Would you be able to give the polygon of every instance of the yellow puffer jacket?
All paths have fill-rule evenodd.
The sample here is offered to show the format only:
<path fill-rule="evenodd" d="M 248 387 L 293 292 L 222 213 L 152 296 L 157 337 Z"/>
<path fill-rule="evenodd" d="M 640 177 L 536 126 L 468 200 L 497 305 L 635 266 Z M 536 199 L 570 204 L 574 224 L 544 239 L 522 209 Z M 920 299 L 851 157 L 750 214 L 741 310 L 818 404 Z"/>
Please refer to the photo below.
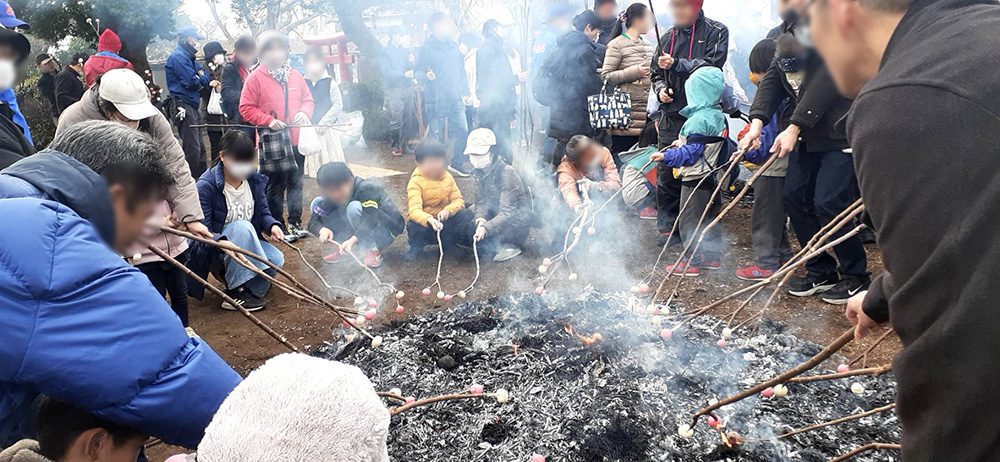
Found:
<path fill-rule="evenodd" d="M 465 202 L 459 189 L 452 175 L 446 171 L 440 180 L 435 180 L 425 177 L 416 169 L 412 174 L 407 187 L 408 215 L 409 220 L 426 227 L 428 219 L 435 217 L 441 211 L 447 209 L 453 214 L 465 208 Z"/>

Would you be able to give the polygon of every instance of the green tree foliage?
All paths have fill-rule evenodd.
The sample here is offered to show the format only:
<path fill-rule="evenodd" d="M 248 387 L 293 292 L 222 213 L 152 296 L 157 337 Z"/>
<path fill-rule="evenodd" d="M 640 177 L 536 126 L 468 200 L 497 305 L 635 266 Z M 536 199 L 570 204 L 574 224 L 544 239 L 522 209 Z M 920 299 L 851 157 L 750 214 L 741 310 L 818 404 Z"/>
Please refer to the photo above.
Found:
<path fill-rule="evenodd" d="M 175 27 L 174 14 L 181 5 L 180 0 L 11 0 L 11 4 L 18 16 L 31 24 L 31 34 L 54 43 L 70 36 L 85 40 L 96 48 L 98 33 L 95 29 L 112 28 L 121 38 L 123 46 L 120 54 L 131 62 L 139 73 L 149 68 L 146 47 L 155 37 L 172 38 Z"/>

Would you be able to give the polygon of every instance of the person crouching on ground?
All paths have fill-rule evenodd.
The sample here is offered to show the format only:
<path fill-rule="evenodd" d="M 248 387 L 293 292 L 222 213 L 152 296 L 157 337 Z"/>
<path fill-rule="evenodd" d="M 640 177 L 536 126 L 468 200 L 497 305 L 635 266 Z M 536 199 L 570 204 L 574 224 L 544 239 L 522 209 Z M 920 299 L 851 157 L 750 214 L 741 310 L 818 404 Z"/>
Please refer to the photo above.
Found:
<path fill-rule="evenodd" d="M 437 141 L 429 140 L 419 144 L 415 150 L 416 167 L 407 186 L 408 218 L 407 230 L 410 248 L 404 259 L 411 262 L 417 258 L 425 246 L 438 243 L 436 233 L 440 232 L 442 244 L 446 246 L 458 244 L 471 245 L 475 228 L 472 212 L 465 208 L 465 201 L 453 177 L 447 170 L 448 153 L 445 147 Z"/>
<path fill-rule="evenodd" d="M 477 181 L 475 190 L 474 219 L 476 229 L 473 239 L 478 242 L 480 254 L 497 262 L 507 261 L 519 255 L 529 235 L 531 207 L 526 188 L 517 171 L 493 152 L 497 142 L 495 135 L 489 128 L 480 128 L 472 131 L 469 135 L 465 150 L 473 167 L 473 173 Z"/>
<path fill-rule="evenodd" d="M 231 130 L 220 141 L 220 156 L 217 164 L 202 175 L 197 184 L 207 227 L 215 234 L 240 248 L 264 257 L 277 266 L 283 266 L 284 257 L 281 251 L 261 237 L 262 235 L 273 241 L 284 239 L 281 223 L 271 215 L 265 193 L 268 177 L 255 171 L 256 154 L 253 141 L 243 132 Z M 266 303 L 262 299 L 271 285 L 267 280 L 221 254 L 217 248 L 203 243 L 194 242 L 191 247 L 188 267 L 204 279 L 211 270 L 223 271 L 228 295 L 250 312 L 265 308 Z M 204 287 L 199 284 L 191 283 L 190 296 L 202 299 Z M 251 259 L 252 263 L 270 274 L 274 273 L 264 263 Z M 223 302 L 222 308 L 228 310 L 238 310 L 228 302 Z"/>
<path fill-rule="evenodd" d="M 37 420 L 37 440 L 20 440 L 12 446 L 0 452 L 0 462 L 135 462 L 148 438 L 147 435 L 126 426 L 113 423 L 65 404 L 43 396 L 39 401 Z"/>
<path fill-rule="evenodd" d="M 319 237 L 320 241 L 326 243 L 334 240 L 340 243 L 340 249 L 324 258 L 325 263 L 338 263 L 351 259 L 349 254 L 356 246 L 365 252 L 364 264 L 372 268 L 378 268 L 382 262 L 382 252 L 391 245 L 395 238 L 404 231 L 405 220 L 396 205 L 384 189 L 373 182 L 356 177 L 344 162 L 331 162 L 321 166 L 316 176 L 321 195 L 313 200 L 311 206 L 312 216 L 308 224 L 308 230 Z"/>
<path fill-rule="evenodd" d="M 568 208 L 578 215 L 584 208 L 593 204 L 592 200 L 600 196 L 609 196 L 620 190 L 622 185 L 619 173 L 609 150 L 585 135 L 575 135 L 568 141 L 565 150 L 565 155 L 557 170 L 558 187 Z"/>
<path fill-rule="evenodd" d="M 791 258 L 793 254 L 786 226 L 788 219 L 784 209 L 782 193 L 788 168 L 788 157 L 778 157 L 758 178 L 754 184 L 754 200 L 751 220 L 752 244 L 755 257 L 754 265 L 736 270 L 736 276 L 742 280 L 758 281 L 771 277 L 781 264 Z M 746 152 L 743 159 L 748 163 L 758 165 L 765 163 L 771 155 L 770 148 L 781 129 L 779 121 L 790 105 L 787 99 L 779 108 L 768 124 L 763 127 L 761 138 L 761 147 Z M 749 61 L 752 79 L 756 83 L 761 81 L 774 59 L 777 42 L 773 39 L 766 39 L 757 43 L 751 51 Z M 748 124 L 741 133 L 741 138 L 751 128 Z"/>
<path fill-rule="evenodd" d="M 682 183 L 680 204 L 687 204 L 679 219 L 679 229 L 684 243 L 696 238 L 702 229 L 697 226 L 703 212 L 709 205 L 709 201 L 716 186 L 714 178 L 696 187 L 705 176 L 711 174 L 725 145 L 726 116 L 721 108 L 721 100 L 725 89 L 724 76 L 720 69 L 713 67 L 702 67 L 694 72 L 685 83 L 685 93 L 687 97 L 687 104 L 680 114 L 687 118 L 680 131 L 679 138 L 669 149 L 650 157 L 655 161 L 660 161 L 667 167 L 675 169 L 675 175 Z M 686 267 L 687 257 L 675 268 L 672 264 L 667 267 L 668 272 L 685 276 L 698 276 L 700 267 L 719 269 L 722 244 L 721 228 L 715 225 L 709 232 L 700 246 L 701 253 L 694 258 L 690 267 Z M 721 205 L 721 198 L 716 196 L 704 223 L 708 223 L 718 215 Z"/>

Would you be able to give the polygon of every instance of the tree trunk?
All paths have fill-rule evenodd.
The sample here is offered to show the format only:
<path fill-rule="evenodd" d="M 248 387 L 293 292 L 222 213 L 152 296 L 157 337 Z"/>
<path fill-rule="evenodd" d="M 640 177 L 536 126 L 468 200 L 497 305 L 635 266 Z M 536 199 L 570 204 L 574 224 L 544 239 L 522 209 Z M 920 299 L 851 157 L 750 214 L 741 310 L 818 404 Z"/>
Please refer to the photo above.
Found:
<path fill-rule="evenodd" d="M 123 40 L 122 48 L 120 52 L 121 56 L 129 61 L 133 66 L 136 72 L 140 75 L 145 75 L 145 72 L 150 69 L 147 53 L 148 40 L 144 41 L 132 39 L 127 41 Z M 161 82 L 160 85 L 166 85 Z"/>
<path fill-rule="evenodd" d="M 359 5 L 353 1 L 336 1 L 334 4 L 334 9 L 345 34 L 357 47 L 363 56 L 372 63 L 377 63 L 382 49 L 382 45 L 365 23 L 362 14 L 364 7 Z M 377 70 L 380 67 L 376 65 L 372 67 Z"/>

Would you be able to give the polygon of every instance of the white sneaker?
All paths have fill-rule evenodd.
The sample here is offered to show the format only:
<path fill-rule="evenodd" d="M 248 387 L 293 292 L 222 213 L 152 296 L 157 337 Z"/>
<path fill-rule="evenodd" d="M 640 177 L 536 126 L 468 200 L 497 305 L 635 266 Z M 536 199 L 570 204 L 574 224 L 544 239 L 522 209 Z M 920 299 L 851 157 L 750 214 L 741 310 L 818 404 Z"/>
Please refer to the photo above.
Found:
<path fill-rule="evenodd" d="M 510 260 L 520 255 L 522 252 L 521 248 L 512 247 L 510 248 L 504 248 L 497 252 L 493 259 L 494 262 L 502 262 Z"/>

